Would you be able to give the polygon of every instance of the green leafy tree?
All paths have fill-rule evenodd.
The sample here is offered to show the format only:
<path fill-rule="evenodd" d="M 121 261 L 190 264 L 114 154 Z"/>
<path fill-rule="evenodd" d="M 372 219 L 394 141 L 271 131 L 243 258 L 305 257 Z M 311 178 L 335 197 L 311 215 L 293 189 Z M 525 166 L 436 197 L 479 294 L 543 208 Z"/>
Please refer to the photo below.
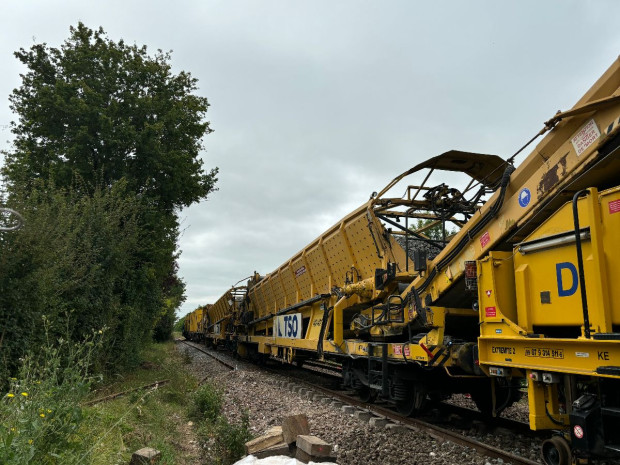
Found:
<path fill-rule="evenodd" d="M 22 76 L 22 85 L 10 95 L 11 109 L 20 117 L 11 129 L 15 136 L 14 150 L 7 153 L 3 172 L 11 185 L 19 184 L 29 186 L 36 178 L 51 179 L 57 187 L 72 187 L 75 172 L 89 185 L 100 179 L 106 185 L 126 177 L 129 190 L 147 198 L 160 208 L 168 211 L 204 199 L 215 187 L 217 169 L 205 172 L 198 154 L 202 148 L 202 137 L 212 131 L 205 117 L 209 105 L 206 98 L 196 95 L 197 81 L 187 72 L 171 73 L 170 53 L 157 52 L 153 57 L 148 54 L 146 46 L 128 45 L 122 40 L 115 42 L 109 39 L 103 29 L 92 30 L 79 22 L 77 27 L 70 27 L 70 36 L 60 48 L 49 47 L 45 43 L 33 45 L 29 50 L 21 49 L 14 54 L 28 70 Z"/>
<path fill-rule="evenodd" d="M 441 222 L 437 224 L 426 229 L 422 232 L 430 239 L 435 240 L 443 240 L 443 234 Z M 409 228 L 414 231 L 422 228 L 434 222 L 434 220 L 428 219 L 418 219 L 415 224 L 416 225 Z M 458 231 L 454 228 L 450 228 L 446 224 L 446 237 L 448 238 L 453 235 Z"/>
<path fill-rule="evenodd" d="M 49 330 L 52 336 L 69 336 L 80 341 L 94 329 L 108 328 L 104 349 L 98 356 L 99 368 L 110 371 L 136 362 L 136 355 L 150 334 L 149 329 L 157 315 L 158 305 L 149 304 L 150 295 L 139 284 L 149 283 L 150 267 L 139 266 L 143 252 L 138 218 L 143 207 L 136 198 L 126 198 L 124 183 L 120 182 L 111 188 L 97 190 L 87 197 L 68 190 L 34 189 L 28 197 L 22 195 L 14 196 L 11 205 L 25 217 L 25 228 L 4 236 L 1 243 L 0 264 L 3 271 L 0 275 L 0 376 L 14 373 L 20 358 L 29 351 L 37 352 L 41 344 L 43 316 L 50 322 Z"/>
<path fill-rule="evenodd" d="M 215 188 L 217 169 L 206 172 L 199 156 L 203 136 L 212 132 L 205 118 L 208 107 L 207 98 L 197 95 L 197 81 L 187 72 L 172 73 L 169 52 L 149 55 L 146 48 L 110 40 L 102 28 L 94 31 L 79 22 L 59 49 L 40 43 L 14 54 L 26 66 L 21 85 L 10 95 L 10 104 L 18 119 L 12 124 L 13 148 L 6 153 L 2 172 L 9 188 L 9 204 L 26 216 L 26 227 L 14 236 L 0 237 L 0 257 L 5 273 L 0 276 L 0 376 L 14 371 L 16 358 L 37 344 L 37 324 L 45 314 L 61 326 L 69 326 L 77 339 L 92 328 L 107 327 L 105 348 L 97 362 L 110 372 L 136 363 L 140 346 L 153 332 L 160 341 L 167 338 L 172 330 L 175 309 L 183 301 L 184 284 L 177 274 L 178 210 L 207 197 Z"/>

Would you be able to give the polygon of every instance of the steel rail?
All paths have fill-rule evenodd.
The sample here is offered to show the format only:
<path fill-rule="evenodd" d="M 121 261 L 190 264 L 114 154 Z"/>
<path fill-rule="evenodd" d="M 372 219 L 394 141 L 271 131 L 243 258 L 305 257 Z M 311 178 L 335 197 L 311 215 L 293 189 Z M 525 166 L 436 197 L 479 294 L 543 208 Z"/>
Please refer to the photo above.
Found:
<path fill-rule="evenodd" d="M 404 425 L 410 429 L 417 430 L 422 430 L 434 437 L 444 439 L 459 445 L 471 448 L 490 458 L 500 458 L 506 462 L 510 462 L 519 465 L 540 465 L 539 462 L 511 453 L 456 432 L 438 426 L 418 418 L 405 417 L 387 408 L 372 404 L 365 403 L 348 395 L 324 387 L 304 380 L 296 380 L 295 383 L 304 384 L 310 388 L 334 399 L 380 417 L 390 420 L 395 423 Z"/>
<path fill-rule="evenodd" d="M 297 378 L 293 378 L 292 384 L 304 385 L 312 390 L 351 406 L 404 426 L 413 431 L 424 431 L 434 437 L 443 439 L 465 447 L 473 449 L 487 457 L 498 458 L 516 465 L 540 465 L 540 463 L 484 443 L 457 432 L 446 429 L 418 418 L 405 417 L 387 408 L 373 404 L 365 403 L 355 398 L 338 391 L 324 387 L 309 381 Z M 209 351 L 193 343 L 182 340 L 177 340 L 209 356 L 228 368 L 234 370 L 237 366 L 217 357 Z M 265 371 L 282 376 L 282 371 L 263 367 Z"/>
<path fill-rule="evenodd" d="M 156 389 L 170 382 L 170 379 L 166 379 L 164 380 L 156 381 L 147 385 L 142 386 L 120 392 L 109 395 L 96 399 L 91 400 L 83 403 L 82 406 L 92 406 L 100 403 L 109 401 L 125 395 L 131 393 L 142 390 L 152 388 Z"/>
<path fill-rule="evenodd" d="M 232 370 L 236 370 L 237 368 L 236 364 L 232 364 L 222 359 L 221 359 L 205 349 L 192 342 L 180 339 L 175 340 L 195 349 L 196 350 L 201 352 L 207 355 L 215 360 L 224 366 Z"/>

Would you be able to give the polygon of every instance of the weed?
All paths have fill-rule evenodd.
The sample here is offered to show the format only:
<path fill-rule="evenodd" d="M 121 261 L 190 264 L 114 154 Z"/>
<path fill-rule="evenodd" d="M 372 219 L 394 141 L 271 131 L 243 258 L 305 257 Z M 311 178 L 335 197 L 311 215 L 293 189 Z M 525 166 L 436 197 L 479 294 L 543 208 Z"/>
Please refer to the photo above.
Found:
<path fill-rule="evenodd" d="M 220 413 L 222 405 L 222 392 L 209 383 L 205 383 L 196 390 L 192 396 L 188 414 L 190 418 L 194 419 L 196 421 L 204 421 L 215 422 L 217 419 Z"/>
<path fill-rule="evenodd" d="M 211 443 L 212 458 L 214 464 L 221 465 L 228 465 L 232 464 L 241 458 L 245 453 L 245 443 L 252 438 L 249 428 L 249 417 L 247 412 L 243 412 L 240 424 L 235 424 L 231 423 L 222 415 L 218 416 L 214 422 L 206 422 L 202 423 L 198 430 L 198 434 L 202 437 L 204 441 Z"/>
<path fill-rule="evenodd" d="M 47 323 L 45 323 L 46 342 L 37 356 L 30 355 L 22 359 L 18 377 L 10 380 L 9 390 L 0 401 L 0 463 L 8 465 L 29 463 L 52 464 L 76 463 L 88 448 L 88 443 L 82 439 L 79 433 L 83 418 L 83 412 L 79 404 L 88 393 L 94 379 L 89 372 L 94 354 L 100 345 L 102 332 L 97 332 L 83 342 L 74 343 L 62 338 L 55 341 L 50 340 Z"/>

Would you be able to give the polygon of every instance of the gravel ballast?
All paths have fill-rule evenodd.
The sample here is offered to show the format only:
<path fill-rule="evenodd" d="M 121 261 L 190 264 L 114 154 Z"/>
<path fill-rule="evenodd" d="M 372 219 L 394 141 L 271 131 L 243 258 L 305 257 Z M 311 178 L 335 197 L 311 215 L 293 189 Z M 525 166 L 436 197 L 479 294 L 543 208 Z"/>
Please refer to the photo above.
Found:
<path fill-rule="evenodd" d="M 490 464 L 505 463 L 499 459 L 492 459 L 481 455 L 474 450 L 432 436 L 424 432 L 399 428 L 389 429 L 371 427 L 367 421 L 363 421 L 339 407 L 317 400 L 312 400 L 312 395 L 299 388 L 291 389 L 295 382 L 282 376 L 262 371 L 254 365 L 241 361 L 235 361 L 238 370 L 230 371 L 208 356 L 186 346 L 181 346 L 180 350 L 187 350 L 192 359 L 191 369 L 199 380 L 207 378 L 209 382 L 222 389 L 225 395 L 223 414 L 232 422 L 239 422 L 244 411 L 249 411 L 251 432 L 257 437 L 273 426 L 280 425 L 287 415 L 304 414 L 308 417 L 312 434 L 333 445 L 341 465 L 352 464 L 379 463 L 389 465 L 414 464 Z M 507 435 L 503 432 L 472 431 L 465 432 L 481 441 L 537 461 L 539 443 L 520 435 Z M 217 357 L 229 357 L 224 353 L 218 352 Z"/>

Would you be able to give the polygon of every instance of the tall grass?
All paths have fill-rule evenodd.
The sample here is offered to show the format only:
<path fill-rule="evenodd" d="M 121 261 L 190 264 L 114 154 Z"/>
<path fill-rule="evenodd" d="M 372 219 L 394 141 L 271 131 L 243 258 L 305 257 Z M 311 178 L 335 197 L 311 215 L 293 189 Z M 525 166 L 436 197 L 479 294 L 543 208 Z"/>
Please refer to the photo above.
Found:
<path fill-rule="evenodd" d="M 249 428 L 249 414 L 244 411 L 240 423 L 232 423 L 221 413 L 223 400 L 222 392 L 209 383 L 205 383 L 193 394 L 189 409 L 189 416 L 198 422 L 198 434 L 204 442 L 208 445 L 207 450 L 211 451 L 209 459 L 213 463 L 219 465 L 228 465 L 233 463 L 243 456 L 245 452 L 245 443 L 252 438 Z"/>
<path fill-rule="evenodd" d="M 52 340 L 44 323 L 46 337 L 45 342 L 37 353 L 28 355 L 21 359 L 18 376 L 9 380 L 9 390 L 2 395 L 0 402 L 0 463 L 7 465 L 19 465 L 31 463 L 44 464 L 76 464 L 86 452 L 88 445 L 80 436 L 79 432 L 84 416 L 80 404 L 89 392 L 91 386 L 97 379 L 89 372 L 95 355 L 101 344 L 102 331 L 95 332 L 82 342 L 74 343 L 65 338 Z"/>

